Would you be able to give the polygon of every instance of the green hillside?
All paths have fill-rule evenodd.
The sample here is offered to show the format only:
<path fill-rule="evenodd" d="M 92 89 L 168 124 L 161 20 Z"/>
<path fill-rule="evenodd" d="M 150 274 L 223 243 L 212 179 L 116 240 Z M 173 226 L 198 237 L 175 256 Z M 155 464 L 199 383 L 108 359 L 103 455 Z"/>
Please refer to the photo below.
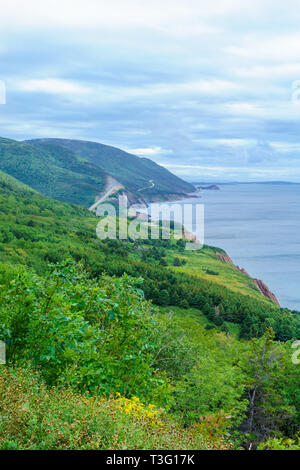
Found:
<path fill-rule="evenodd" d="M 11 192 L 14 193 L 21 195 L 32 196 L 37 193 L 34 189 L 18 180 L 12 176 L 0 170 L 0 183 L 1 187 L 4 192 L 6 188 L 9 193 Z"/>
<path fill-rule="evenodd" d="M 0 169 L 16 178 L 40 192 L 55 199 L 84 206 L 89 206 L 94 202 L 97 195 L 102 192 L 105 186 L 106 174 L 102 169 L 88 162 L 84 161 L 65 148 L 53 146 L 49 149 L 45 146 L 32 145 L 28 143 L 5 139 L 0 139 Z"/>
<path fill-rule="evenodd" d="M 59 139 L 43 139 L 20 142 L 0 137 L 0 169 L 40 192 L 54 199 L 79 205 L 89 208 L 104 191 L 107 185 L 109 175 L 119 181 L 124 187 L 132 202 L 140 200 L 166 199 L 172 195 L 183 195 L 194 190 L 193 186 L 177 177 L 164 168 L 147 159 L 140 158 L 115 148 L 91 142 Z"/>
<path fill-rule="evenodd" d="M 194 191 L 194 187 L 190 184 L 175 176 L 166 169 L 147 158 L 141 158 L 123 151 L 117 148 L 93 142 L 85 141 L 62 139 L 38 139 L 30 142 L 33 144 L 38 144 L 48 150 L 53 146 L 59 145 L 72 151 L 86 160 L 101 168 L 111 175 L 123 184 L 128 191 L 132 192 L 135 196 L 144 198 L 148 200 L 152 198 L 161 197 L 162 199 L 171 194 L 180 195 Z"/>
<path fill-rule="evenodd" d="M 125 241 L 96 239 L 96 226 L 99 219 L 84 208 L 55 201 L 31 190 L 11 177 L 0 173 L 0 211 L 1 215 L 0 238 L 0 261 L 25 264 L 34 268 L 40 275 L 46 271 L 48 263 L 61 262 L 70 257 L 77 261 L 82 260 L 94 276 L 104 273 L 120 276 L 125 272 L 132 276 L 144 278 L 143 288 L 147 297 L 160 306 L 174 305 L 197 308 L 203 312 L 219 326 L 228 321 L 242 325 L 241 334 L 246 338 L 262 335 L 266 327 L 272 326 L 278 338 L 284 340 L 295 338 L 300 325 L 300 317 L 291 313 L 286 309 L 281 309 L 261 295 L 248 277 L 220 261 L 212 248 L 206 247 L 193 257 L 184 250 L 182 243 L 171 240 Z M 181 268 L 174 267 L 174 258 L 181 259 L 186 258 L 187 264 Z M 212 266 L 219 276 L 203 273 L 203 265 Z M 220 306 L 220 313 L 215 317 L 215 306 Z M 198 261 L 198 269 L 194 268 Z"/>
<path fill-rule="evenodd" d="M 266 448 L 297 447 L 296 438 L 299 429 L 300 383 L 299 369 L 291 360 L 291 340 L 296 339 L 300 328 L 299 313 L 280 308 L 260 295 L 248 278 L 217 258 L 216 249 L 205 246 L 202 254 L 186 253 L 181 241 L 169 240 L 129 241 L 97 240 L 95 228 L 99 220 L 85 208 L 56 201 L 40 194 L 0 171 L 0 339 L 6 343 L 7 364 L 0 367 L 0 418 L 6 421 L 0 428 L 0 449 L 234 449 L 262 445 Z M 254 408 L 249 403 L 254 391 Z M 178 266 L 184 259 L 187 264 Z"/>

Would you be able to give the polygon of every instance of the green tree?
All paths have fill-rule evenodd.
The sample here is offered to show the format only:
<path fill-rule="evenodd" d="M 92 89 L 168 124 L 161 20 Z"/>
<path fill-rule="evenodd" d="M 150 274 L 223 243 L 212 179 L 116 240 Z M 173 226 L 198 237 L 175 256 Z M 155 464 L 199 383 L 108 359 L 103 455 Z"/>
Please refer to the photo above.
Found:
<path fill-rule="evenodd" d="M 246 436 L 246 444 L 247 448 L 251 448 L 256 447 L 258 443 L 267 439 L 272 432 L 283 430 L 285 425 L 295 413 L 295 408 L 290 403 L 286 393 L 287 364 L 286 349 L 282 344 L 274 341 L 274 333 L 272 329 L 269 329 L 262 338 L 251 340 L 247 348 L 241 358 L 240 366 L 243 372 L 246 376 L 246 393 L 249 403 L 247 413 L 247 418 L 241 426 L 241 430 Z"/>

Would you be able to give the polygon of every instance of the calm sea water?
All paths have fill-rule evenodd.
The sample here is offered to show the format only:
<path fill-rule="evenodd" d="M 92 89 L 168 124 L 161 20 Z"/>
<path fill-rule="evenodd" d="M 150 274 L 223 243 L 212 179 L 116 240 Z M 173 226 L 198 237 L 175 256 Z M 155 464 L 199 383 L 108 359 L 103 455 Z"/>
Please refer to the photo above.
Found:
<path fill-rule="evenodd" d="M 283 307 L 300 310 L 300 184 L 235 184 L 233 185 L 220 185 L 220 191 L 206 190 L 201 192 L 199 199 L 192 200 L 196 203 L 201 203 L 205 205 L 205 243 L 222 248 L 226 251 L 236 264 L 245 268 L 251 276 L 262 279 L 275 294 Z"/>

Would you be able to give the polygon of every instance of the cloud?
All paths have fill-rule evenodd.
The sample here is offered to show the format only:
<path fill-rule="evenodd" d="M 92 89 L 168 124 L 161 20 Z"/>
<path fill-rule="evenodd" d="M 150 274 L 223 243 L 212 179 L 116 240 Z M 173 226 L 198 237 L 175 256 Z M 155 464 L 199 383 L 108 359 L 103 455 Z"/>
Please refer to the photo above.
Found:
<path fill-rule="evenodd" d="M 0 53 L 3 66 L 0 78 L 6 86 L 6 105 L 0 107 L 0 122 L 3 136 L 14 138 L 53 136 L 88 139 L 117 146 L 164 164 L 183 177 L 200 179 L 203 174 L 212 179 L 277 178 L 300 180 L 299 137 L 300 105 L 294 94 L 300 92 L 291 85 L 300 78 L 300 9 L 297 1 L 259 0 L 213 0 L 209 3 L 197 0 L 153 0 L 149 2 L 141 0 L 71 0 L 20 1 L 12 0 L 1 5 L 0 28 Z"/>
<path fill-rule="evenodd" d="M 256 103 L 238 102 L 236 103 L 228 103 L 225 105 L 227 110 L 230 114 L 234 114 L 240 116 L 246 115 L 249 116 L 264 116 L 265 112 L 260 106 L 260 105 Z"/>
<path fill-rule="evenodd" d="M 140 148 L 126 149 L 129 153 L 131 153 L 144 157 L 150 157 L 162 155 L 167 154 L 172 154 L 173 152 L 172 150 L 164 149 L 163 148 L 159 146 L 155 146 L 155 147 L 144 148 Z"/>
<path fill-rule="evenodd" d="M 295 79 L 295 77 L 300 77 L 300 63 L 293 63 L 281 64 L 283 63 L 276 65 L 255 65 L 251 67 L 239 68 L 232 70 L 233 74 L 239 77 L 249 79 L 249 78 L 262 79 L 279 79 L 286 78 L 291 80 L 291 81 Z"/>
<path fill-rule="evenodd" d="M 89 94 L 93 91 L 89 88 L 74 82 L 58 79 L 50 78 L 45 79 L 34 79 L 21 82 L 16 85 L 21 90 L 27 92 L 38 92 L 54 94 L 61 94 L 65 95 L 72 94 L 74 95 Z"/>
<path fill-rule="evenodd" d="M 297 60 L 300 58 L 300 34 L 296 32 L 285 34 L 278 34 L 275 30 L 267 36 L 263 33 L 260 33 L 257 38 L 250 34 L 242 39 L 243 44 L 238 46 L 226 46 L 223 51 L 230 55 L 234 55 L 240 58 L 252 59 L 262 61 L 269 61 L 276 62 L 280 61 L 284 63 Z"/>
<path fill-rule="evenodd" d="M 42 3 L 38 0 L 29 0 L 25 3 L 21 0 L 11 0 L 1 6 L 0 25 L 2 29 L 20 28 L 24 29 L 67 28 L 87 29 L 100 27 L 119 28 L 130 28 L 134 26 L 160 28 L 166 27 L 174 32 L 177 25 L 182 27 L 179 32 L 185 31 L 190 34 L 188 25 L 197 27 L 200 34 L 218 31 L 213 25 L 207 24 L 207 20 L 237 14 L 247 15 L 253 11 L 254 7 L 259 12 L 261 3 L 257 0 L 243 0 L 242 6 L 233 0 L 223 0 L 213 1 L 208 4 L 197 0 L 163 0 L 153 0 L 149 2 L 141 0 L 127 0 L 125 4 L 123 0 L 84 0 L 46 0 Z M 192 35 L 196 30 L 192 28 Z"/>
<path fill-rule="evenodd" d="M 253 164 L 259 164 L 263 163 L 270 162 L 274 163 L 277 159 L 278 157 L 275 150 L 269 143 L 265 142 L 259 142 L 254 146 L 252 146 L 246 149 L 245 150 L 245 155 L 248 163 Z"/>

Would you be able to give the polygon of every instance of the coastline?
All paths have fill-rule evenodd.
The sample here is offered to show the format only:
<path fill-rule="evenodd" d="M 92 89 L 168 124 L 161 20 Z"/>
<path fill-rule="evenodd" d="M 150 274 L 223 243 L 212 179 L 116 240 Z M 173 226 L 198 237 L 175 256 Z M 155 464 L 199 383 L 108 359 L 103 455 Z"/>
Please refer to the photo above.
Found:
<path fill-rule="evenodd" d="M 217 255 L 221 261 L 231 264 L 234 268 L 246 276 L 253 280 L 257 288 L 263 296 L 273 301 L 277 306 L 281 308 L 281 306 L 275 294 L 271 291 L 267 285 L 263 280 L 253 277 L 248 273 L 244 267 L 240 267 L 236 265 L 228 254 L 223 248 L 218 246 L 214 248 L 221 249 L 223 253 L 227 253 L 224 256 L 221 252 Z M 183 198 L 179 196 L 178 198 L 174 195 L 170 194 L 167 200 L 146 201 L 146 206 L 148 210 L 151 204 L 159 202 L 164 202 L 168 203 L 177 202 L 184 202 L 189 199 L 201 198 L 200 194 L 203 190 L 201 189 L 192 193 L 185 194 Z M 195 234 L 188 234 L 183 226 L 184 230 L 184 238 L 191 241 Z"/>

